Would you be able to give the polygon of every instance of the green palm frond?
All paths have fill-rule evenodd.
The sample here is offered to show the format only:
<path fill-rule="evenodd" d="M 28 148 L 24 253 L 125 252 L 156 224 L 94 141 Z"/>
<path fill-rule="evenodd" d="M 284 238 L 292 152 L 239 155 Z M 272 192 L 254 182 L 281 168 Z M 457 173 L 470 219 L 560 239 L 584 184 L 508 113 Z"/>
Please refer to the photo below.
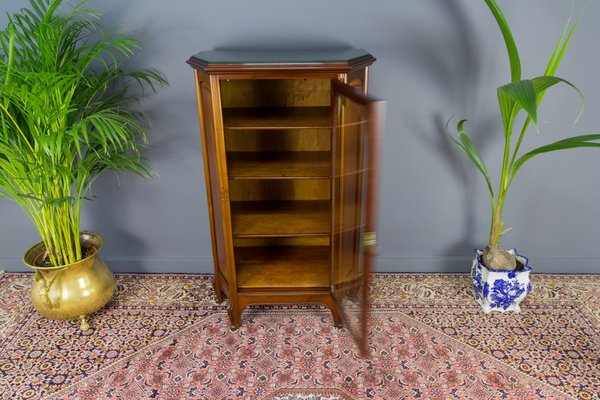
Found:
<path fill-rule="evenodd" d="M 500 176 L 500 181 L 497 192 L 493 192 L 489 174 L 481 156 L 464 130 L 464 121 L 460 122 L 457 127 L 459 140 L 451 137 L 452 141 L 465 153 L 485 178 L 489 190 L 492 207 L 492 217 L 489 244 L 498 244 L 498 240 L 502 233 L 502 213 L 507 192 L 520 168 L 533 157 L 542 154 L 562 150 L 578 148 L 600 148 L 600 135 L 595 134 L 570 137 L 532 150 L 524 154 L 520 152 L 523 140 L 532 121 L 538 130 L 538 109 L 548 89 L 560 83 L 568 85 L 578 93 L 581 99 L 580 113 L 575 119 L 576 123 L 584 110 L 584 98 L 582 92 L 572 83 L 562 78 L 556 77 L 555 74 L 565 55 L 574 33 L 579 23 L 579 17 L 574 22 L 572 16 L 568 19 L 555 46 L 543 75 L 532 79 L 521 79 L 521 62 L 515 41 L 508 23 L 496 0 L 484 0 L 495 19 L 503 37 L 505 43 L 510 66 L 510 83 L 499 87 L 497 91 L 499 107 L 504 129 L 504 153 Z M 526 114 L 517 141 L 513 143 L 514 124 L 522 111 Z"/>
<path fill-rule="evenodd" d="M 521 79 L 521 64 L 519 55 L 516 44 L 509 25 L 503 13 L 495 0 L 484 0 L 495 18 L 503 36 L 507 50 L 511 72 L 511 81 L 513 82 Z"/>
<path fill-rule="evenodd" d="M 465 120 L 460 120 L 457 125 L 459 140 L 455 139 L 453 136 L 449 134 L 450 139 L 466 154 L 483 176 L 486 182 L 491 197 L 494 198 L 494 190 L 488 170 L 477 148 L 470 137 L 465 130 L 464 125 L 467 121 Z"/>
<path fill-rule="evenodd" d="M 0 34 L 0 195 L 15 201 L 24 209 L 40 233 L 54 265 L 72 263 L 81 257 L 78 238 L 81 206 L 93 181 L 105 170 L 128 171 L 147 177 L 152 172 L 141 155 L 140 146 L 147 143 L 145 117 L 133 108 L 145 91 L 131 91 L 133 85 L 153 91 L 167 82 L 158 71 L 126 71 L 122 64 L 140 48 L 137 38 L 121 34 L 114 29 L 103 32 L 99 24 L 99 17 L 84 1 L 60 13 L 65 8 L 62 0 L 29 0 L 29 7 L 8 16 L 8 25 Z"/>
<path fill-rule="evenodd" d="M 514 177 L 523 164 L 535 156 L 545 153 L 563 150 L 588 147 L 589 148 L 600 148 L 600 134 L 592 134 L 590 135 L 584 135 L 566 138 L 547 145 L 542 146 L 532 150 L 521 156 L 514 163 L 511 173 L 511 178 Z"/>

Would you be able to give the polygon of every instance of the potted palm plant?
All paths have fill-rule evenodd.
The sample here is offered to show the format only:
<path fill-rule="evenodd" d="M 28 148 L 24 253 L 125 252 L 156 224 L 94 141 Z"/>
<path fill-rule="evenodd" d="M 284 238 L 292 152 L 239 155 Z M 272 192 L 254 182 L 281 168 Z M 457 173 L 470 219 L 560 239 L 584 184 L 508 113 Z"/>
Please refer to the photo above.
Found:
<path fill-rule="evenodd" d="M 0 195 L 18 203 L 39 232 L 42 240 L 26 252 L 23 261 L 35 271 L 31 296 L 33 304 L 42 315 L 51 319 L 81 319 L 81 327 L 85 330 L 88 326 L 85 316 L 102 307 L 111 297 L 115 287 L 113 275 L 97 255 L 103 244 L 99 235 L 80 231 L 80 212 L 92 183 L 104 170 L 130 171 L 142 176 L 149 176 L 151 171 L 140 153 L 140 146 L 147 141 L 143 115 L 131 107 L 142 97 L 144 88 L 155 90 L 157 86 L 167 83 L 157 71 L 124 71 L 121 65 L 140 47 L 136 38 L 113 31 L 103 32 L 98 24 L 99 16 L 83 2 L 67 9 L 62 0 L 29 0 L 29 7 L 8 16 L 8 25 L 0 34 Z M 135 92 L 131 90 L 135 84 L 140 87 Z"/>
<path fill-rule="evenodd" d="M 503 159 L 500 171 L 500 181 L 495 192 L 487 167 L 465 128 L 466 119 L 459 121 L 456 128 L 458 137 L 450 136 L 451 140 L 465 153 L 485 179 L 491 202 L 491 221 L 489 241 L 484 251 L 477 250 L 471 271 L 476 299 L 484 312 L 497 311 L 519 310 L 519 304 L 531 290 L 529 275 L 531 269 L 526 258 L 517 254 L 515 250 L 505 250 L 499 246 L 500 237 L 510 229 L 504 229 L 502 215 L 508 190 L 513 182 L 517 173 L 526 162 L 537 155 L 560 150 L 587 147 L 600 147 L 600 134 L 594 134 L 570 137 L 536 148 L 527 152 L 522 152 L 521 146 L 532 122 L 538 129 L 537 122 L 538 108 L 547 90 L 558 84 L 566 84 L 575 90 L 581 97 L 581 110 L 583 110 L 583 96 L 580 90 L 570 82 L 555 75 L 567 49 L 578 22 L 569 19 L 556 45 L 543 75 L 530 79 L 522 79 L 520 57 L 510 28 L 496 0 L 485 0 L 499 27 L 507 49 L 511 73 L 511 82 L 496 89 L 503 126 Z M 516 119 L 523 112 L 525 117 L 519 131 L 515 130 Z"/>

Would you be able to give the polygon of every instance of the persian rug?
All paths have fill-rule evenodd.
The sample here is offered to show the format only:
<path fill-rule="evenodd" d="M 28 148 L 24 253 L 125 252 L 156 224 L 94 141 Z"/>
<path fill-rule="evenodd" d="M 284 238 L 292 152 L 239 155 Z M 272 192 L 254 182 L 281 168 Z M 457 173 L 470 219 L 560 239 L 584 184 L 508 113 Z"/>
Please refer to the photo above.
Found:
<path fill-rule="evenodd" d="M 118 293 L 106 308 L 90 317 L 92 330 L 81 332 L 76 321 L 49 321 L 36 314 L 28 297 L 32 274 L 0 273 L 0 399 L 257 399 L 280 400 L 418 399 L 600 399 L 600 275 L 532 275 L 533 293 L 521 304 L 521 313 L 483 315 L 472 298 L 470 277 L 466 274 L 374 274 L 369 335 L 370 357 L 362 359 L 349 333 L 343 328 L 334 328 L 329 310 L 319 305 L 265 306 L 248 307 L 243 314 L 241 329 L 230 331 L 225 306 L 214 301 L 211 275 L 117 275 Z"/>

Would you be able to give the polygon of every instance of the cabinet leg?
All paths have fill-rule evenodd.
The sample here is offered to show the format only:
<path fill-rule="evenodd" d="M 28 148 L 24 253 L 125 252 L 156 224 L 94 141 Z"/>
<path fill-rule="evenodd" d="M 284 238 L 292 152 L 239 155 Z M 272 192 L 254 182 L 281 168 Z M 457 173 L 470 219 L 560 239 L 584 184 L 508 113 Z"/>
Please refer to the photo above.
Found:
<path fill-rule="evenodd" d="M 331 308 L 332 317 L 333 317 L 334 326 L 338 328 L 342 328 L 343 327 L 343 323 L 341 317 L 338 312 L 335 308 Z"/>
<path fill-rule="evenodd" d="M 230 304 L 228 308 L 228 313 L 230 321 L 230 329 L 233 331 L 237 330 L 241 325 L 241 310 L 237 307 Z"/>
<path fill-rule="evenodd" d="M 220 304 L 224 302 L 224 298 L 222 293 L 220 292 L 215 292 L 216 301 L 219 305 Z"/>
<path fill-rule="evenodd" d="M 220 280 L 216 274 L 215 273 L 213 284 L 216 300 L 218 303 L 222 303 L 224 300 L 223 292 L 221 288 Z"/>
<path fill-rule="evenodd" d="M 326 304 L 332 314 L 334 325 L 335 326 L 339 328 L 343 327 L 343 323 L 338 309 L 336 304 L 332 297 L 323 302 Z"/>

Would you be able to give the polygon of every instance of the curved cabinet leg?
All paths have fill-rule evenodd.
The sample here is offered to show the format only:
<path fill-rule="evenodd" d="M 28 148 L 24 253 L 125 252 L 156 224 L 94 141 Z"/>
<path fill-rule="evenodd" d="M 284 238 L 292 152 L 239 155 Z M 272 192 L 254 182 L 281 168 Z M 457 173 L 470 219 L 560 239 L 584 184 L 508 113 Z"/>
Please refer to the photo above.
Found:
<path fill-rule="evenodd" d="M 331 311 L 334 323 L 334 324 L 337 328 L 341 328 L 343 327 L 343 323 L 340 315 L 336 308 L 335 307 L 330 309 Z"/>
<path fill-rule="evenodd" d="M 214 276 L 213 287 L 217 303 L 221 303 L 224 301 L 224 297 L 221 285 L 220 279 L 216 273 Z"/>
<path fill-rule="evenodd" d="M 343 322 L 341 318 L 340 314 L 335 301 L 332 297 L 326 300 L 328 301 L 324 301 L 325 305 L 330 309 L 333 319 L 334 325 L 338 328 L 344 327 L 343 326 Z"/>
<path fill-rule="evenodd" d="M 235 331 L 236 330 L 241 326 L 241 310 L 238 306 L 231 304 L 230 304 L 227 311 L 229 316 L 230 322 L 230 326 L 231 330 Z"/>
<path fill-rule="evenodd" d="M 215 292 L 216 301 L 218 304 L 222 304 L 223 303 L 225 299 L 222 292 Z"/>

